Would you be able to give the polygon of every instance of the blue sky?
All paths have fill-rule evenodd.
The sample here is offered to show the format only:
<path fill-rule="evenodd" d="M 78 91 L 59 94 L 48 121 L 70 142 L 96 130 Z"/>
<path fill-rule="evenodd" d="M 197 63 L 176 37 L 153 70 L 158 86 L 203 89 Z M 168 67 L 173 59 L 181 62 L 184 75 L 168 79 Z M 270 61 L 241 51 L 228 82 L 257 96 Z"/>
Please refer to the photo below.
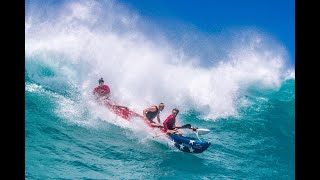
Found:
<path fill-rule="evenodd" d="M 269 35 L 284 46 L 288 51 L 292 65 L 295 63 L 295 0 L 209 0 L 110 0 L 121 4 L 137 13 L 141 16 L 162 27 L 166 28 L 174 29 L 176 24 L 182 24 L 187 27 L 191 27 L 207 35 L 220 33 L 229 28 L 236 29 L 252 27 Z M 53 6 L 65 1 L 62 0 L 49 0 L 45 1 L 34 1 L 38 3 Z M 26 7 L 30 2 L 30 0 L 26 0 Z M 182 29 L 176 29 L 176 31 L 180 31 Z M 171 38 L 169 33 L 169 38 Z"/>
<path fill-rule="evenodd" d="M 208 34 L 219 32 L 230 27 L 234 28 L 249 27 L 253 27 L 268 34 L 283 45 L 287 49 L 293 65 L 295 61 L 295 0 L 211 0 L 135 0 L 116 0 L 127 7 L 136 11 L 142 16 L 151 19 L 154 23 L 158 23 L 160 25 L 165 25 L 166 22 L 178 22 L 198 28 L 196 29 Z"/>

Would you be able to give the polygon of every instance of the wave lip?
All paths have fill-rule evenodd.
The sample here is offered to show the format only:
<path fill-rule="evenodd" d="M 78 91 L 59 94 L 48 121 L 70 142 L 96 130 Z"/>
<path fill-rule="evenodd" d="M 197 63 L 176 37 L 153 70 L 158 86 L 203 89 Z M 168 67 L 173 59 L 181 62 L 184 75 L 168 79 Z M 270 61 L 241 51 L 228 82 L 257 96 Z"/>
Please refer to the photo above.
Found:
<path fill-rule="evenodd" d="M 30 66 L 37 63 L 50 70 L 50 77 L 30 77 L 35 81 L 52 89 L 67 88 L 59 91 L 70 91 L 69 94 L 76 93 L 83 97 L 91 92 L 97 84 L 97 79 L 104 77 L 105 81 L 110 87 L 114 100 L 140 111 L 148 106 L 164 102 L 167 106 L 162 114 L 169 114 L 172 108 L 177 107 L 184 111 L 192 109 L 202 112 L 202 116 L 209 120 L 213 120 L 237 115 L 238 108 L 236 101 L 243 96 L 249 87 L 254 86 L 264 89 L 278 89 L 287 77 L 291 78 L 295 76 L 294 70 L 290 71 L 289 75 L 286 74 L 287 69 L 286 65 L 287 59 L 284 48 L 278 43 L 271 40 L 272 38 L 254 30 L 241 30 L 231 37 L 232 41 L 221 48 L 227 50 L 218 57 L 222 59 L 201 59 L 200 57 L 187 55 L 187 49 L 177 49 L 178 45 L 162 36 L 155 38 L 145 33 L 142 24 L 151 25 L 137 14 L 130 16 L 129 10 L 114 3 L 109 4 L 103 1 L 64 2 L 59 10 L 51 9 L 33 9 L 30 4 L 30 11 L 26 16 L 26 71 L 30 74 L 42 74 L 37 72 L 40 68 L 34 68 Z M 118 11 L 111 10 L 114 4 Z M 112 28 L 117 23 L 122 25 Z M 212 44 L 220 44 L 213 40 Z M 47 14 L 45 17 L 40 14 Z"/>

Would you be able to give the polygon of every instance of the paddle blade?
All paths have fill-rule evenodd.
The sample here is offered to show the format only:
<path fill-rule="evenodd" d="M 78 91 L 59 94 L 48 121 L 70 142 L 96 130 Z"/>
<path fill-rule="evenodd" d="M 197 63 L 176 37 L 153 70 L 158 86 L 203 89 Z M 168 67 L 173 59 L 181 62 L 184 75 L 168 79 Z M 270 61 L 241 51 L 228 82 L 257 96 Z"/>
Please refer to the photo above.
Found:
<path fill-rule="evenodd" d="M 199 128 L 200 129 L 196 129 L 196 130 L 199 135 L 203 135 L 208 133 L 211 131 L 209 129 L 205 129 Z"/>
<path fill-rule="evenodd" d="M 191 124 L 187 124 L 180 127 L 181 128 L 191 128 Z"/>

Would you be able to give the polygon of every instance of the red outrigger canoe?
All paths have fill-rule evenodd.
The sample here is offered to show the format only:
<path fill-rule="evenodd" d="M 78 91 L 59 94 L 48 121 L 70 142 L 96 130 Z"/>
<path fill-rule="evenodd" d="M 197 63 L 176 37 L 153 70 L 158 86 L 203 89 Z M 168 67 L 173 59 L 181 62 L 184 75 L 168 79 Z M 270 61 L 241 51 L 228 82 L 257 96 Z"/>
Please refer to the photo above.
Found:
<path fill-rule="evenodd" d="M 184 152 L 193 153 L 201 153 L 207 149 L 210 145 L 211 143 L 209 142 L 201 141 L 191 137 L 187 137 L 170 133 L 169 134 L 165 136 L 170 139 L 170 144 L 175 146 L 178 149 Z M 114 105 L 113 105 L 106 101 L 102 102 L 106 108 L 110 111 L 124 119 L 130 121 L 134 119 L 138 118 L 145 122 L 149 127 L 154 128 L 158 128 L 156 127 L 152 127 L 150 123 L 145 121 L 143 116 L 142 115 L 128 109 Z M 160 127 L 160 130 L 164 133 L 165 133 L 164 129 Z"/>

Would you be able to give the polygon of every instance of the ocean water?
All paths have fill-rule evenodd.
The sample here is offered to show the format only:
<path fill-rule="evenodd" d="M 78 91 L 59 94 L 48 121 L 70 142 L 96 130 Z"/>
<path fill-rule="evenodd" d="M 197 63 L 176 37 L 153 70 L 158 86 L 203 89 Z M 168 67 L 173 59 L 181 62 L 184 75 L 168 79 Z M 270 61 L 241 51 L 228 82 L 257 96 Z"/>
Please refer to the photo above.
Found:
<path fill-rule="evenodd" d="M 160 41 L 155 40 L 138 26 L 143 20 L 138 15 L 133 16 L 123 7 L 109 1 L 73 1 L 63 3 L 57 8 L 41 7 L 29 1 L 26 16 L 25 121 L 26 146 L 25 151 L 25 179 L 295 179 L 295 86 L 294 69 L 288 65 L 285 51 L 280 44 L 276 44 L 277 48 L 271 48 L 269 38 L 257 32 L 254 36 L 241 32 L 246 40 L 242 42 L 235 35 L 232 47 L 226 47 L 227 51 L 218 56 L 224 59 L 214 61 L 198 58 L 175 48 L 178 45 L 164 38 Z M 202 140 L 212 142 L 211 146 L 201 154 L 185 153 L 169 147 L 165 139 L 153 137 L 157 132 L 148 129 L 142 122 L 136 121 L 130 123 L 118 117 L 94 102 L 91 93 L 101 76 L 110 87 L 113 100 L 139 113 L 146 107 L 163 102 L 167 105 L 160 115 L 162 123 L 173 107 L 181 109 L 176 121 L 181 124 L 189 123 L 197 127 L 210 129 L 210 133 L 201 136 Z M 195 137 L 193 133 L 187 130 L 181 130 L 185 135 Z"/>

